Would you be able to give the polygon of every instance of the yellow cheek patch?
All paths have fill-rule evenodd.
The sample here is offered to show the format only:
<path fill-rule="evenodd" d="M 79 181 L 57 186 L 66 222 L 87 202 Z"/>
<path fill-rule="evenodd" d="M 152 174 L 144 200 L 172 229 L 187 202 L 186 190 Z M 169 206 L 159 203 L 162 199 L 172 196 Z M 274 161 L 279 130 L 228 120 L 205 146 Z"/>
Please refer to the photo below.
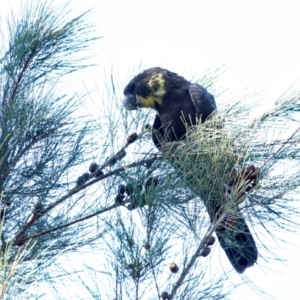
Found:
<path fill-rule="evenodd" d="M 164 96 L 166 92 L 165 88 L 165 84 L 164 75 L 160 73 L 156 73 L 158 74 L 154 74 L 150 79 L 148 83 L 148 85 L 155 95 L 155 96 L 159 97 L 163 97 Z"/>
<path fill-rule="evenodd" d="M 153 107 L 156 103 L 161 104 L 162 104 L 163 100 L 161 99 L 163 98 L 157 97 L 152 96 L 144 97 L 139 96 L 138 99 L 139 97 L 139 102 L 141 103 L 143 107 L 147 107 L 149 108 Z"/>

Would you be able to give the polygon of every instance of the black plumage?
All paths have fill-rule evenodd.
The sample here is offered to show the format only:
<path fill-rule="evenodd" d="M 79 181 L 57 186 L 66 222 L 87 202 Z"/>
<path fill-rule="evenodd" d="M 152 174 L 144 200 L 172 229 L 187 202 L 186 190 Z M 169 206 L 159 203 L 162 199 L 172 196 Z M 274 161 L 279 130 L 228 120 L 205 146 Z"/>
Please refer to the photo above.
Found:
<path fill-rule="evenodd" d="M 153 141 L 157 148 L 161 150 L 162 146 L 155 132 L 157 132 L 165 141 L 170 142 L 184 140 L 187 132 L 187 128 L 197 125 L 200 122 L 204 123 L 217 109 L 214 97 L 203 87 L 197 84 L 193 84 L 177 74 L 161 68 L 157 67 L 146 70 L 134 77 L 124 89 L 124 104 L 127 109 L 132 110 L 142 107 L 154 109 L 157 113 L 153 124 Z M 258 253 L 256 245 L 251 233 L 240 211 L 236 208 L 234 212 L 224 218 L 216 230 L 216 234 L 221 245 L 235 270 L 239 273 L 243 273 L 245 269 L 251 266 L 257 261 Z M 205 205 L 212 222 L 221 215 L 224 199 L 215 200 L 209 203 L 203 199 Z"/>

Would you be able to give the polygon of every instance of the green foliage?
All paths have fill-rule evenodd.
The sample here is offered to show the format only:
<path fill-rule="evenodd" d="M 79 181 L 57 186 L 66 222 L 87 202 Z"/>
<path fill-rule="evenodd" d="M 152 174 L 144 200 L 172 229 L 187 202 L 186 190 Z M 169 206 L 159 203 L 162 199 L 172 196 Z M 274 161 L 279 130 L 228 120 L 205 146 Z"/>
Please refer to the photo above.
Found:
<path fill-rule="evenodd" d="M 19 294 L 26 289 L 28 274 L 35 274 L 37 281 L 42 267 L 49 265 L 53 258 L 77 243 L 77 233 L 72 230 L 61 231 L 60 227 L 70 220 L 78 217 L 71 213 L 71 206 L 67 206 L 61 211 L 55 208 L 63 202 L 56 200 L 66 193 L 69 183 L 70 170 L 91 158 L 90 152 L 94 144 L 88 136 L 93 130 L 86 118 L 75 115 L 83 100 L 77 97 L 65 95 L 57 95 L 58 80 L 68 73 L 87 67 L 87 60 L 78 59 L 77 52 L 88 55 L 87 51 L 97 36 L 91 32 L 91 26 L 86 23 L 89 12 L 68 20 L 66 7 L 57 13 L 47 0 L 42 3 L 28 3 L 23 6 L 21 15 L 18 19 L 11 13 L 8 23 L 8 32 L 1 32 L 2 42 L 2 50 L 0 62 L 0 177 L 1 209 L 1 258 L 3 265 L 1 270 L 2 282 L 2 299 L 13 295 L 11 291 L 15 287 L 13 278 L 23 278 L 17 288 Z M 25 263 L 32 260 L 31 264 Z"/>
<path fill-rule="evenodd" d="M 220 105 L 217 116 L 190 131 L 183 143 L 164 144 L 163 152 L 158 152 L 151 141 L 151 129 L 147 124 L 153 121 L 153 113 L 145 111 L 130 113 L 125 111 L 120 100 L 123 87 L 138 70 L 134 69 L 128 72 L 128 78 L 120 78 L 119 73 L 112 70 L 103 86 L 104 94 L 98 94 L 101 116 L 96 122 L 78 112 L 85 98 L 59 94 L 57 88 L 61 83 L 63 76 L 89 66 L 90 46 L 98 38 L 87 21 L 90 11 L 71 19 L 66 6 L 59 11 L 46 2 L 23 5 L 20 19 L 10 15 L 7 33 L 2 32 L 3 42 L 0 63 L 0 162 L 1 228 L 0 232 L 1 284 L 1 298 L 13 299 L 20 295 L 29 299 L 49 296 L 50 292 L 41 290 L 41 282 L 52 288 L 56 299 L 74 299 L 76 292 L 71 288 L 80 282 L 81 294 L 76 295 L 80 299 L 91 296 L 97 299 L 158 299 L 167 292 L 169 299 L 217 299 L 228 298 L 230 293 L 240 283 L 230 284 L 231 269 L 221 264 L 217 254 L 217 243 L 209 245 L 210 255 L 205 257 L 202 250 L 208 248 L 207 241 L 224 216 L 213 219 L 207 214 L 205 206 L 213 205 L 213 200 L 223 198 L 225 212 L 238 208 L 255 229 L 259 223 L 270 233 L 275 229 L 291 230 L 295 225 L 289 221 L 289 215 L 298 216 L 292 197 L 299 189 L 299 96 L 281 99 L 264 113 L 255 111 L 257 103 Z M 259 170 L 259 181 L 250 189 L 242 171 L 252 164 Z M 202 76 L 206 86 L 212 89 L 215 76 Z M 175 273 L 168 266 L 173 263 L 179 267 Z M 262 257 L 264 253 L 262 242 L 258 247 Z M 283 171 L 283 166 L 288 166 L 288 172 Z"/>

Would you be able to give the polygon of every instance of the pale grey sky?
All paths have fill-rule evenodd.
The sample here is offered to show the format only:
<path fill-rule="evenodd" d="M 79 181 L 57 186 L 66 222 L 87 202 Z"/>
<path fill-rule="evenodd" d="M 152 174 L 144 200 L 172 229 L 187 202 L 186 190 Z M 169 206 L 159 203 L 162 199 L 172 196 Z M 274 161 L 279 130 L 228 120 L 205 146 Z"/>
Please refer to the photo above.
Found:
<path fill-rule="evenodd" d="M 125 74 L 130 67 L 142 63 L 147 67 L 159 65 L 184 75 L 185 72 L 202 73 L 208 68 L 225 65 L 229 70 L 220 77 L 220 84 L 229 88 L 234 94 L 246 89 L 250 92 L 261 91 L 273 98 L 280 95 L 300 74 L 299 1 L 249 1 L 177 0 L 102 0 L 70 0 L 70 6 L 76 15 L 90 7 L 96 7 L 93 20 L 104 37 L 98 45 L 99 49 L 93 49 L 98 53 L 94 62 L 100 65 L 81 79 L 87 85 L 99 84 L 104 66 L 117 65 Z M 300 238 L 299 232 L 290 237 L 280 236 L 295 245 L 289 245 L 278 241 L 278 245 L 273 250 L 278 256 L 287 260 L 287 264 L 277 263 L 269 266 L 259 257 L 258 266 L 247 270 L 246 275 L 259 286 L 279 299 L 299 299 L 298 289 L 300 262 L 299 254 Z M 254 293 L 244 298 L 237 294 L 235 299 L 265 299 Z M 4 11 L 9 0 L 0 0 L 0 12 Z M 60 3 L 60 0 L 53 0 L 53 3 Z"/>
<path fill-rule="evenodd" d="M 148 67 L 159 65 L 182 74 L 186 71 L 201 72 L 212 66 L 217 67 L 225 64 L 229 69 L 220 79 L 220 83 L 230 89 L 234 94 L 246 89 L 250 92 L 261 91 L 271 98 L 275 99 L 291 85 L 300 75 L 300 42 L 298 38 L 300 25 L 299 10 L 299 5 L 297 1 L 201 1 L 194 0 L 176 1 L 161 0 L 145 1 L 117 1 L 102 1 L 100 6 L 94 1 L 84 1 L 99 8 L 99 28 L 105 31 L 115 33 L 108 37 L 109 43 L 103 45 L 105 62 L 119 64 L 126 70 L 132 65 L 137 65 L 142 62 Z M 298 299 L 298 277 L 300 266 L 299 250 L 300 239 L 299 232 L 290 237 L 281 236 L 282 240 L 287 240 L 295 245 L 280 243 L 273 245 L 273 251 L 281 257 L 287 260 L 286 265 L 280 263 L 266 264 L 261 257 L 258 266 L 247 270 L 246 275 L 259 286 L 279 299 Z M 265 299 L 260 295 L 253 293 L 250 299 Z M 101 4 L 107 8 L 105 13 L 101 14 Z M 241 295 L 236 295 L 238 300 Z"/>

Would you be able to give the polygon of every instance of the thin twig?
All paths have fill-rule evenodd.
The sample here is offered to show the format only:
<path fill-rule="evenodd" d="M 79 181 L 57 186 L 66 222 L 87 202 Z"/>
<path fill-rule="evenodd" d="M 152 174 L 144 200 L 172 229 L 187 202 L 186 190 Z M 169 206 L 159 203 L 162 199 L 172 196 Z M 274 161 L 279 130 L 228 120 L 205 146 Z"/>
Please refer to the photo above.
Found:
<path fill-rule="evenodd" d="M 152 157 L 152 158 L 139 161 L 117 169 L 106 174 L 94 180 L 89 182 L 75 190 L 73 190 L 50 205 L 42 211 L 40 215 L 35 218 L 32 218 L 29 222 L 25 224 L 21 231 L 15 236 L 15 240 L 18 241 L 30 227 L 42 217 L 55 207 L 71 196 L 77 193 L 83 189 L 95 183 L 113 175 L 116 175 L 131 168 L 147 163 L 151 163 L 160 158 L 156 156 Z M 22 238 L 22 241 L 25 241 L 46 234 L 77 223 L 89 219 L 102 213 L 106 212 L 115 208 L 116 204 L 111 206 L 104 209 L 99 210 L 92 214 L 54 228 L 47 230 L 35 235 L 29 236 L 31 237 Z M 123 202 L 122 205 L 125 204 L 128 202 Z"/>

